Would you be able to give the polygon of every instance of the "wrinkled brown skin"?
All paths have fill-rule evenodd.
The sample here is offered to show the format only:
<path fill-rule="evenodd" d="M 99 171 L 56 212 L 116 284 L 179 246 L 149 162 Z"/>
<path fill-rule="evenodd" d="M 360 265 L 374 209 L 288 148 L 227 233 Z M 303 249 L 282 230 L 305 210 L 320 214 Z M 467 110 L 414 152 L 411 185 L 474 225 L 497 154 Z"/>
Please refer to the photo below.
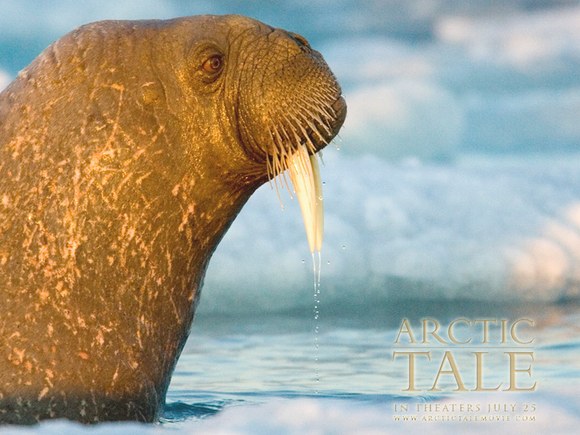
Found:
<path fill-rule="evenodd" d="M 336 134 L 347 112 L 337 83 L 321 57 L 298 36 L 240 16 L 198 16 L 165 21 L 112 21 L 90 24 L 70 33 L 48 48 L 0 94 L 0 422 L 23 424 L 50 418 L 67 418 L 84 422 L 112 420 L 156 421 L 161 411 L 173 369 L 189 333 L 205 270 L 216 246 L 250 195 L 267 179 L 265 163 L 269 144 L 263 143 L 260 113 L 288 110 L 298 92 L 307 92 L 312 87 L 330 86 L 335 94 L 333 133 L 317 143 L 320 148 Z M 218 51 L 226 65 L 219 74 L 208 74 L 202 62 Z"/>

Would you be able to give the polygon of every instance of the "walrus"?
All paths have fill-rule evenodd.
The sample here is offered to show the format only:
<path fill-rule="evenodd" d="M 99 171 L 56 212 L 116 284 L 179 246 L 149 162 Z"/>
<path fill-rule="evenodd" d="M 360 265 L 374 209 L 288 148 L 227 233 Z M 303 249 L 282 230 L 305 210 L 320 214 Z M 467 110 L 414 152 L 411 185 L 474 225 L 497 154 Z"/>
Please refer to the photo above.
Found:
<path fill-rule="evenodd" d="M 312 250 L 320 248 L 317 170 L 314 155 L 334 138 L 346 117 L 346 106 L 339 84 L 320 54 L 302 36 L 241 16 L 196 16 L 166 20 L 96 22 L 80 27 L 49 46 L 0 95 L 0 423 L 27 424 L 50 418 L 65 418 L 86 422 L 121 420 L 156 421 L 160 415 L 172 373 L 191 326 L 205 271 L 213 251 L 246 201 L 257 188 L 289 168 L 306 218 L 315 220 L 308 239 Z"/>

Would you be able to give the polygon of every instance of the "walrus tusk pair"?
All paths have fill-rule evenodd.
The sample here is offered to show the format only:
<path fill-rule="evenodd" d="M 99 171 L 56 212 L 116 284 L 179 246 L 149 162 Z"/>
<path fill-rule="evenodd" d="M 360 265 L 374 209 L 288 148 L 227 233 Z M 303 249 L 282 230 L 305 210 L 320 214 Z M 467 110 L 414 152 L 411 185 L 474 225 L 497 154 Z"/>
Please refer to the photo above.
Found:
<path fill-rule="evenodd" d="M 321 251 L 323 238 L 324 216 L 322 186 L 318 162 L 316 155 L 309 155 L 306 147 L 301 145 L 296 152 L 287 158 L 286 166 L 297 198 L 300 206 L 309 246 L 312 253 Z"/>

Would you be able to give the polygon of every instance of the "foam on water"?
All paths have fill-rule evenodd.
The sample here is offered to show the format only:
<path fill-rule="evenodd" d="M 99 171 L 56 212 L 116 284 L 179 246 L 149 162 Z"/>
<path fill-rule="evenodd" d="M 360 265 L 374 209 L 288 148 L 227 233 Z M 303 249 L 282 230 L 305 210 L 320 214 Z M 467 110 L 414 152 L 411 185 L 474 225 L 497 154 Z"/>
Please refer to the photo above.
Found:
<path fill-rule="evenodd" d="M 2 435 L 32 435 L 89 434 L 102 435 L 115 433 L 134 434 L 241 434 L 271 434 L 338 433 L 377 434 L 382 433 L 429 434 L 445 434 L 451 431 L 472 434 L 488 434 L 492 429 L 494 434 L 533 433 L 569 434 L 575 432 L 580 422 L 575 391 L 568 391 L 568 403 L 562 400 L 554 401 L 550 395 L 534 395 L 533 399 L 538 408 L 535 422 L 517 422 L 513 420 L 506 422 L 477 422 L 473 423 L 432 421 L 426 422 L 410 422 L 394 421 L 392 414 L 392 402 L 375 403 L 363 401 L 328 399 L 274 399 L 260 405 L 230 407 L 216 416 L 200 421 L 188 421 L 178 425 L 160 426 L 125 423 L 104 424 L 89 427 L 70 422 L 59 421 L 45 422 L 35 428 L 6 428 L 2 430 Z M 472 396 L 456 396 L 440 401 L 441 405 L 455 403 L 489 405 L 508 402 L 502 395 L 482 394 L 476 398 Z"/>

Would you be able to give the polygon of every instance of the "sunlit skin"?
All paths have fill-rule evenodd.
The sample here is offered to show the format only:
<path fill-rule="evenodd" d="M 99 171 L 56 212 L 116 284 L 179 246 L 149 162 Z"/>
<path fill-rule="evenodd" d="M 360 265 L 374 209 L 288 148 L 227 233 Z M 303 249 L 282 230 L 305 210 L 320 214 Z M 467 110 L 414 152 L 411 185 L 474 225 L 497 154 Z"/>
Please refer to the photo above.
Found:
<path fill-rule="evenodd" d="M 203 16 L 164 21 L 114 21 L 91 24 L 70 33 L 48 48 L 0 94 L 0 391 L 0 423 L 29 423 L 48 418 L 66 418 L 87 422 L 110 420 L 156 421 L 162 408 L 173 369 L 188 335 L 208 262 L 215 248 L 248 198 L 260 185 L 284 171 L 296 159 L 308 160 L 336 135 L 347 113 L 339 85 L 320 55 L 302 37 L 240 16 Z M 292 181 L 312 185 L 317 169 L 308 169 Z M 322 217 L 315 217 L 307 226 L 318 228 Z"/>

